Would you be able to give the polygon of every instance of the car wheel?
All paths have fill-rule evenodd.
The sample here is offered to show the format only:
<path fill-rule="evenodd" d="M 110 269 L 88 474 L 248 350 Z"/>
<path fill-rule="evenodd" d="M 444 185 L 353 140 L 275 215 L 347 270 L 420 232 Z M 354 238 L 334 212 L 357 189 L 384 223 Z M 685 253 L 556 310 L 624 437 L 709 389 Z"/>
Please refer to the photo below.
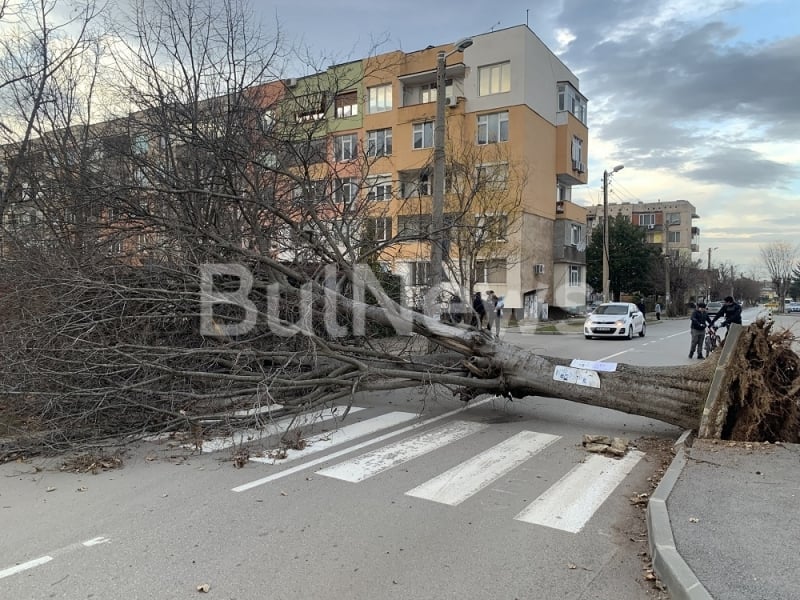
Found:
<path fill-rule="evenodd" d="M 643 322 L 641 330 L 639 333 L 639 337 L 645 337 L 646 333 L 646 324 L 644 323 Z"/>
<path fill-rule="evenodd" d="M 629 326 L 626 337 L 626 339 L 631 340 L 633 337 L 633 325 Z"/>

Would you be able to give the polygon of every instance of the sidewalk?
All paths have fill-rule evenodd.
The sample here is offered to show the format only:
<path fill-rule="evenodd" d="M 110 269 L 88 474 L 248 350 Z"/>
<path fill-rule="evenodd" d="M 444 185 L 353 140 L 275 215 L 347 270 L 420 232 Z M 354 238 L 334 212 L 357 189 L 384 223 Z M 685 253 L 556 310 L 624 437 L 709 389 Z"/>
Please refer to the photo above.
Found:
<path fill-rule="evenodd" d="M 695 440 L 690 447 L 686 442 L 688 431 L 676 442 L 676 456 L 650 500 L 646 514 L 651 555 L 656 572 L 674 600 L 692 599 L 739 600 L 792 600 L 800 598 L 800 554 L 796 546 L 800 523 L 800 445 L 747 443 L 712 440 Z"/>

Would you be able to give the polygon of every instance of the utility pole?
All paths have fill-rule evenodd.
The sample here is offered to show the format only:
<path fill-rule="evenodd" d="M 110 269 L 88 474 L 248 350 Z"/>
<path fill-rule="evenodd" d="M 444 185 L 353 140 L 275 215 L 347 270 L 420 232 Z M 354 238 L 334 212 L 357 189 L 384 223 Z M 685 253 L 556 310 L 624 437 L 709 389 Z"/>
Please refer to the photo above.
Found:
<path fill-rule="evenodd" d="M 609 265 L 609 239 L 608 216 L 608 188 L 610 176 L 624 168 L 624 165 L 616 165 L 611 172 L 605 170 L 603 174 L 603 258 L 602 262 L 603 274 L 603 302 L 610 302 L 609 293 L 610 282 Z"/>
<path fill-rule="evenodd" d="M 662 214 L 663 244 L 665 277 L 665 310 L 668 317 L 671 313 L 670 306 L 670 261 L 668 241 L 668 226 L 663 211 Z"/>
<path fill-rule="evenodd" d="M 446 59 L 456 53 L 463 53 L 474 41 L 470 38 L 466 38 L 457 42 L 454 49 L 449 52 L 440 51 L 437 56 L 436 83 L 436 114 L 434 130 L 432 206 L 431 215 L 430 260 L 430 287 L 433 292 L 437 310 L 434 316 L 439 317 L 440 305 L 440 290 L 443 279 L 443 245 L 445 180 L 446 176 L 445 159 L 445 140 L 446 134 L 445 112 L 446 90 Z"/>

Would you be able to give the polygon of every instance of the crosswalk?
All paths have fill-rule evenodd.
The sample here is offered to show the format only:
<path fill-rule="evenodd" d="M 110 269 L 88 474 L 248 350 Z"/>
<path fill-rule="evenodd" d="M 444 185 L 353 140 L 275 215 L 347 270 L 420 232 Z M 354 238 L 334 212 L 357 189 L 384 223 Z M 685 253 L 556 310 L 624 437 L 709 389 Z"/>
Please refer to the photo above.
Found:
<path fill-rule="evenodd" d="M 233 492 L 243 492 L 302 471 L 318 468 L 314 474 L 355 485 L 402 466 L 423 458 L 480 432 L 486 432 L 492 425 L 481 421 L 465 419 L 460 409 L 421 421 L 416 414 L 401 411 L 386 413 L 313 437 L 304 449 L 288 453 L 284 460 L 264 459 L 280 469 L 268 475 L 233 488 Z M 631 450 L 620 459 L 590 454 L 520 511 L 513 518 L 518 521 L 574 533 L 580 532 L 604 502 L 630 473 L 644 456 L 642 452 Z M 481 451 L 404 492 L 407 497 L 455 507 L 476 496 L 497 481 L 532 460 L 547 460 L 538 456 L 562 438 L 554 434 L 523 430 L 492 446 Z M 281 468 L 282 464 L 361 439 L 365 440 L 287 468 Z"/>

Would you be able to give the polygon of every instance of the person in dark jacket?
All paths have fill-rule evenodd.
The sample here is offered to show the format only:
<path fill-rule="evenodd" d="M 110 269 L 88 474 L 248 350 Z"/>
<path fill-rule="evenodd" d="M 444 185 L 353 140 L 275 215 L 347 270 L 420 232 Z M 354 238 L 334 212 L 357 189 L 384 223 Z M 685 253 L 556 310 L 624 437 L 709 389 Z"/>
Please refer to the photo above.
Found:
<path fill-rule="evenodd" d="M 728 325 L 732 323 L 742 324 L 742 319 L 741 314 L 742 310 L 741 305 L 735 302 L 734 298 L 730 296 L 725 297 L 723 305 L 711 320 L 712 326 L 720 317 L 724 317 L 724 325 Z"/>
<path fill-rule="evenodd" d="M 482 328 L 484 319 L 486 316 L 486 309 L 480 292 L 476 292 L 473 297 L 472 304 L 473 309 L 475 313 L 475 321 L 476 319 L 475 327 Z"/>
<path fill-rule="evenodd" d="M 706 303 L 699 302 L 691 314 L 691 343 L 689 357 L 691 360 L 696 348 L 697 359 L 703 359 L 703 341 L 707 327 L 712 323 L 706 311 Z"/>

